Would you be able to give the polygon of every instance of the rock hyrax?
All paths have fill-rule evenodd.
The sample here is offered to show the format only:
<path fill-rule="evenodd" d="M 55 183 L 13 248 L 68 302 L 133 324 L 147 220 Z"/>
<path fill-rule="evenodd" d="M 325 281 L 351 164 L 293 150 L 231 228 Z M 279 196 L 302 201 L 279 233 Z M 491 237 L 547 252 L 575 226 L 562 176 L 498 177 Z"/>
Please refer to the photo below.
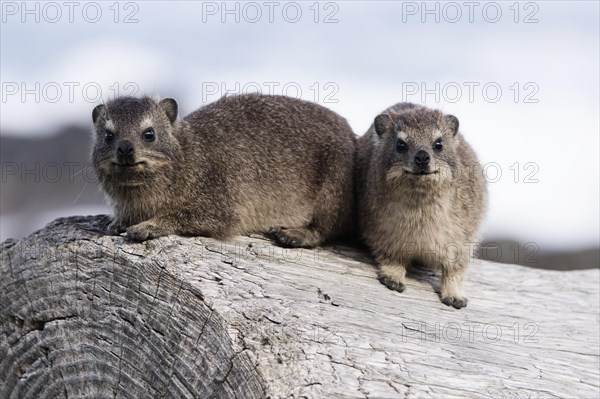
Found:
<path fill-rule="evenodd" d="M 376 117 L 372 126 L 357 142 L 356 187 L 359 226 L 363 237 L 379 264 L 379 281 L 387 287 L 400 292 L 404 291 L 406 268 L 412 263 L 440 266 L 442 270 L 441 299 L 444 304 L 460 308 L 466 306 L 468 300 L 461 291 L 463 275 L 470 261 L 480 225 L 486 209 L 487 193 L 483 175 L 474 152 L 458 131 L 460 121 L 454 116 L 409 103 L 401 103 L 391 107 Z"/>
<path fill-rule="evenodd" d="M 319 105 L 288 97 L 249 94 L 225 97 L 196 111 L 177 121 L 178 107 L 176 101 L 169 98 L 158 101 L 151 98 L 120 97 L 95 108 L 92 113 L 96 138 L 92 158 L 100 184 L 114 209 L 114 219 L 108 229 L 115 235 L 125 231 L 128 238 L 137 241 L 172 234 L 209 236 L 222 239 L 245 233 L 268 233 L 280 245 L 294 247 L 310 247 L 352 231 L 353 207 L 353 164 L 355 152 L 355 136 L 345 119 Z"/>

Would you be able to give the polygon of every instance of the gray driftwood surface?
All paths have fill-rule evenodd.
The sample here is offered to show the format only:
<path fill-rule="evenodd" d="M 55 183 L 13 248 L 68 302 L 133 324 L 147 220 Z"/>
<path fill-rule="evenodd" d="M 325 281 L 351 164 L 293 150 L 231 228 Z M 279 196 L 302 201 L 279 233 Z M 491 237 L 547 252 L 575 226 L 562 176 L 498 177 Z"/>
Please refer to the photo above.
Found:
<path fill-rule="evenodd" d="M 0 273 L 0 398 L 91 397 L 95 398 L 222 397 L 254 398 L 307 397 L 489 397 L 510 398 L 599 397 L 599 270 L 564 272 L 536 270 L 518 266 L 478 262 L 471 267 L 464 287 L 470 298 L 468 307 L 459 311 L 441 304 L 435 291 L 439 274 L 426 270 L 409 276 L 407 292 L 401 294 L 388 290 L 377 281 L 372 261 L 364 251 L 338 245 L 316 250 L 284 250 L 259 237 L 240 237 L 234 242 L 172 236 L 137 244 L 100 233 L 109 219 L 101 216 L 60 219 L 22 241 L 2 243 Z"/>

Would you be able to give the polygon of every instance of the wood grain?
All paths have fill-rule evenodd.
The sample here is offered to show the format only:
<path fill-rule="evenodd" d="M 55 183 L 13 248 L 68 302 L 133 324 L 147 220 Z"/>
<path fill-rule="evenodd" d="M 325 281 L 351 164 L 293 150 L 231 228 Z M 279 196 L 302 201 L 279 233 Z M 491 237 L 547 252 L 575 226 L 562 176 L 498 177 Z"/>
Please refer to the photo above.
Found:
<path fill-rule="evenodd" d="M 457 311 L 438 302 L 439 272 L 422 270 L 409 274 L 407 291 L 401 294 L 386 289 L 376 280 L 373 262 L 365 251 L 340 245 L 312 250 L 285 250 L 259 237 L 238 237 L 235 241 L 222 242 L 206 238 L 169 236 L 139 244 L 101 233 L 108 222 L 107 216 L 61 218 L 26 239 L 2 243 L 0 273 L 0 398 L 111 397 L 125 398 L 186 397 L 204 398 L 363 397 L 474 397 L 529 398 L 596 397 L 600 393 L 599 312 L 599 270 L 556 272 L 478 261 L 470 269 L 464 287 L 470 299 L 468 307 Z"/>

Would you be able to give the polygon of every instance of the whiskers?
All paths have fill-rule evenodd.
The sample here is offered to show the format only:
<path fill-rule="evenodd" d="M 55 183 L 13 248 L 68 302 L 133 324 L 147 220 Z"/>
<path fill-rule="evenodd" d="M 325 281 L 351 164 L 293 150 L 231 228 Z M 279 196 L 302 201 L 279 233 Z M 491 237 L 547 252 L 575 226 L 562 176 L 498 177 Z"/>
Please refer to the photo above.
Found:
<path fill-rule="evenodd" d="M 71 204 L 73 205 L 74 204 L 78 201 L 83 193 L 87 187 L 89 183 L 86 181 L 83 187 L 80 191 L 78 195 L 76 197 Z"/>
<path fill-rule="evenodd" d="M 401 165 L 396 165 L 398 166 L 393 166 L 387 171 L 386 178 L 387 182 L 390 183 L 397 180 L 402 178 L 406 175 L 406 171 L 404 169 Z"/>
<path fill-rule="evenodd" d="M 172 160 L 168 157 L 163 154 L 145 154 L 136 160 L 144 165 L 144 171 L 151 173 L 155 173 L 166 168 L 170 169 L 172 164 Z"/>
<path fill-rule="evenodd" d="M 96 172 L 92 168 L 92 176 L 88 172 L 92 167 L 89 163 L 82 168 L 82 169 L 77 172 L 73 173 L 70 177 L 70 182 L 74 182 L 76 177 L 82 175 L 83 172 L 87 172 L 83 176 L 84 183 L 83 187 L 78 194 L 71 204 L 75 204 L 79 200 L 86 189 L 90 182 L 90 177 L 96 178 Z"/>

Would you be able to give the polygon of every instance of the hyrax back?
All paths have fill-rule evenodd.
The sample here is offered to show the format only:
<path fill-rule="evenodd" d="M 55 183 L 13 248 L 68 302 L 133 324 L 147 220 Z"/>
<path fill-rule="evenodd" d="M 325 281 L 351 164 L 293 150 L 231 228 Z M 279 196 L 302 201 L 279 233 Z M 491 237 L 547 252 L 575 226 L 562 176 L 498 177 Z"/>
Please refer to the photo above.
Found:
<path fill-rule="evenodd" d="M 361 234 L 379 262 L 379 280 L 389 288 L 402 292 L 405 287 L 406 267 L 415 262 L 442 267 L 441 301 L 458 308 L 466 306 L 467 298 L 460 292 L 463 274 L 470 261 L 477 237 L 477 233 L 486 209 L 487 193 L 483 174 L 474 152 L 458 131 L 458 118 L 414 104 L 400 103 L 389 108 L 375 119 L 371 129 L 357 141 L 356 182 L 356 197 Z"/>
<path fill-rule="evenodd" d="M 110 229 L 115 233 L 126 231 L 129 238 L 139 241 L 169 234 L 200 235 L 224 238 L 251 232 L 267 233 L 283 246 L 313 246 L 350 232 L 353 224 L 353 162 L 355 150 L 355 138 L 347 122 L 335 113 L 315 104 L 287 97 L 250 94 L 223 98 L 192 113 L 179 122 L 177 118 L 177 103 L 171 99 L 157 101 L 150 98 L 118 98 L 94 109 L 93 116 L 97 136 L 93 154 L 93 162 L 103 189 L 114 207 L 115 217 Z"/>

